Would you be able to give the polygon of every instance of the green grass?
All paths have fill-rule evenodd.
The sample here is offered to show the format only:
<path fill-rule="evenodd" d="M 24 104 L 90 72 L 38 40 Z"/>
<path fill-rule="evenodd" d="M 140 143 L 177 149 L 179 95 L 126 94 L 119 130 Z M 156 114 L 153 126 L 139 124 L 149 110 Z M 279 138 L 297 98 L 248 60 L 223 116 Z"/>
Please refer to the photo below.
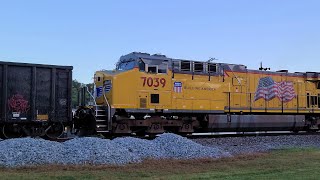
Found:
<path fill-rule="evenodd" d="M 294 149 L 276 150 L 269 153 L 246 155 L 230 158 L 226 158 L 214 160 L 209 159 L 193 160 L 186 161 L 184 160 L 160 160 L 162 161 L 150 160 L 140 164 L 132 164 L 125 166 L 48 166 L 28 168 L 8 169 L 4 168 L 0 169 L 0 179 L 61 179 L 65 180 L 82 179 L 233 179 L 300 179 L 320 179 L 320 149 Z"/>

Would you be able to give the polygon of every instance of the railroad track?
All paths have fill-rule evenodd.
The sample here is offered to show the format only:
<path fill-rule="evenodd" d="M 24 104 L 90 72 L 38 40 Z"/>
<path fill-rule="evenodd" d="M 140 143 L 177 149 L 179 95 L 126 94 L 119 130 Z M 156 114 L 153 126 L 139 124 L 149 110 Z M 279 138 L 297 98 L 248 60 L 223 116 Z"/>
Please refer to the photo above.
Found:
<path fill-rule="evenodd" d="M 187 135 L 187 137 L 191 139 L 204 138 L 215 138 L 234 137 L 241 137 L 260 136 L 278 136 L 293 135 L 291 136 L 300 135 L 320 135 L 320 132 L 309 132 L 303 131 L 296 133 L 288 131 L 266 131 L 262 132 L 260 131 L 258 132 L 220 132 L 202 133 L 194 133 L 191 135 Z"/>
<path fill-rule="evenodd" d="M 289 131 L 265 131 L 263 132 L 219 132 L 201 133 L 183 134 L 185 135 L 181 135 L 190 139 L 213 138 L 217 138 L 238 137 L 245 137 L 264 136 L 284 136 L 288 135 L 292 136 L 299 135 L 320 135 L 320 132 L 310 132 L 302 131 L 298 133 L 294 133 Z M 54 139 L 50 139 L 51 141 L 62 142 L 64 142 L 78 137 L 80 136 L 71 135 L 73 136 L 67 136 L 61 137 Z M 138 138 L 151 140 L 159 136 L 160 135 L 149 136 L 151 135 L 141 136 L 132 135 L 131 137 L 134 137 Z M 106 138 L 107 139 L 113 139 L 119 137 L 129 137 L 127 136 L 115 136 Z M 89 136 L 92 137 L 99 137 L 101 138 L 103 136 Z M 1 139 L 0 141 L 1 141 L 5 139 Z"/>
<path fill-rule="evenodd" d="M 190 139 L 207 138 L 215 138 L 234 137 L 240 137 L 259 136 L 281 136 L 290 135 L 294 136 L 295 135 L 320 135 L 320 132 L 309 132 L 303 131 L 296 133 L 288 131 L 260 131 L 256 132 L 219 132 L 201 133 L 197 133 L 187 134 L 181 135 Z M 131 137 L 141 138 L 144 139 L 148 139 L 150 140 L 155 138 L 160 135 L 149 136 L 151 135 L 141 136 L 132 135 Z M 67 137 L 65 138 L 59 138 L 55 141 L 62 142 L 75 138 L 73 137 Z M 119 137 L 128 137 L 126 136 L 112 136 L 114 137 L 109 137 L 109 139 L 113 139 Z M 96 137 L 102 137 L 100 136 L 93 136 Z"/>

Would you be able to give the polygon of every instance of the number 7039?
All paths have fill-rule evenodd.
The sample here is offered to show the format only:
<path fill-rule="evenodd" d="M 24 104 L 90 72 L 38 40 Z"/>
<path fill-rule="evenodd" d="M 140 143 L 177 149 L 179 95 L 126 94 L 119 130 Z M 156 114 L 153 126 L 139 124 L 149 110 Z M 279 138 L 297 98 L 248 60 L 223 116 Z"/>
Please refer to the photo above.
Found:
<path fill-rule="evenodd" d="M 144 88 L 147 84 L 148 87 L 157 87 L 162 86 L 160 87 L 165 87 L 166 83 L 166 79 L 162 78 L 158 78 L 146 77 L 141 77 L 141 78 L 143 81 L 143 86 Z"/>

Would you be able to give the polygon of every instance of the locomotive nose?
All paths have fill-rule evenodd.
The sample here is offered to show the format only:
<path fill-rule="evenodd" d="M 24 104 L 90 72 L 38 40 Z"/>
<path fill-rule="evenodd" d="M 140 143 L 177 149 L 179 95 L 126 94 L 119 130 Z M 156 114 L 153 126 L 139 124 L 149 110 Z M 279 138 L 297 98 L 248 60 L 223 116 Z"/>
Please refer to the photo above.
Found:
<path fill-rule="evenodd" d="M 106 79 L 103 83 L 104 92 L 107 93 L 111 91 L 112 85 L 112 80 L 110 76 L 109 78 L 111 79 Z"/>
<path fill-rule="evenodd" d="M 95 79 L 94 83 L 95 85 L 95 98 L 98 105 L 100 104 L 101 105 L 109 103 L 111 103 L 112 95 L 113 79 L 113 75 L 103 72 L 96 72 L 95 76 L 94 80 Z"/>

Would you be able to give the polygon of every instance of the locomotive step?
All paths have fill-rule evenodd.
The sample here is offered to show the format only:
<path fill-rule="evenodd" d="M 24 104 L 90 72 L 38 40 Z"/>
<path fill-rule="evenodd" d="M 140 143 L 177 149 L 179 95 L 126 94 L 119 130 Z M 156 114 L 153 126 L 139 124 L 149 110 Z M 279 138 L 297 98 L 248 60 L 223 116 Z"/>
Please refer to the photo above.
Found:
<path fill-rule="evenodd" d="M 100 126 L 100 124 L 96 126 L 99 128 L 106 127 L 108 126 L 106 125 L 101 124 Z"/>
<path fill-rule="evenodd" d="M 99 114 L 101 115 L 97 114 L 94 116 L 99 117 L 106 117 L 106 115 L 103 115 Z"/>
<path fill-rule="evenodd" d="M 95 121 L 97 122 L 106 122 L 108 120 L 102 120 L 98 119 L 98 120 Z"/>
<path fill-rule="evenodd" d="M 97 112 L 104 112 L 106 110 L 99 109 L 94 110 Z"/>
<path fill-rule="evenodd" d="M 95 132 L 100 133 L 108 133 L 110 131 L 99 130 L 101 131 L 98 130 Z"/>

